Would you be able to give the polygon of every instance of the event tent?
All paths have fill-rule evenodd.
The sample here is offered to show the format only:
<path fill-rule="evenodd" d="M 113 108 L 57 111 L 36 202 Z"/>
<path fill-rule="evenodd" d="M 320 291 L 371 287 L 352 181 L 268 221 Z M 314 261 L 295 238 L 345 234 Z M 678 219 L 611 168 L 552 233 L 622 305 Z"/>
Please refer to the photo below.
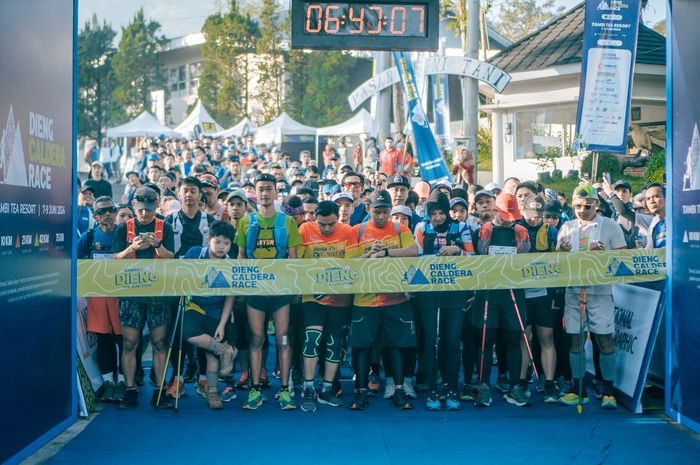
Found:
<path fill-rule="evenodd" d="M 258 128 L 255 137 L 255 142 L 259 144 L 268 144 L 273 143 L 280 144 L 285 141 L 290 136 L 316 136 L 316 128 L 306 126 L 294 120 L 287 113 L 282 113 L 279 117 L 267 124 Z"/>
<path fill-rule="evenodd" d="M 161 124 L 153 114 L 145 111 L 133 120 L 120 126 L 112 128 L 108 128 L 106 134 L 108 138 L 135 137 L 157 137 L 161 135 L 168 136 L 178 136 L 178 134 L 169 128 Z"/>
<path fill-rule="evenodd" d="M 369 112 L 363 108 L 351 118 L 344 122 L 339 124 L 317 129 L 317 136 L 340 136 L 364 134 L 371 135 L 374 131 L 374 120 Z"/>
<path fill-rule="evenodd" d="M 182 123 L 173 130 L 185 137 L 190 137 L 195 135 L 195 128 L 198 124 L 203 132 L 221 132 L 223 129 L 210 115 L 200 100 L 198 100 L 196 106 Z"/>
<path fill-rule="evenodd" d="M 228 129 L 221 131 L 213 133 L 204 133 L 210 136 L 215 138 L 235 136 L 233 137 L 241 137 L 245 136 L 249 134 L 255 134 L 258 128 L 249 118 L 246 117 L 234 126 Z"/>

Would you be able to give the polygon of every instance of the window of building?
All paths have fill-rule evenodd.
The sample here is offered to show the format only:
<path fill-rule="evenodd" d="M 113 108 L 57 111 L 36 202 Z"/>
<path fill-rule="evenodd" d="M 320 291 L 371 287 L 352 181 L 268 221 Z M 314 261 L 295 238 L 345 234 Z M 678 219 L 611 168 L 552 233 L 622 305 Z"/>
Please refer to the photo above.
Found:
<path fill-rule="evenodd" d="M 189 64 L 189 79 L 190 83 L 189 88 L 189 94 L 191 95 L 196 94 L 203 68 L 203 62 L 197 62 Z"/>
<path fill-rule="evenodd" d="M 186 89 L 187 80 L 186 75 L 186 66 L 183 65 L 170 69 L 169 80 L 170 89 L 173 94 L 177 95 L 181 95 Z"/>
<path fill-rule="evenodd" d="M 543 155 L 554 157 L 562 156 L 571 154 L 571 145 L 575 132 L 576 107 L 552 107 L 518 111 L 515 115 L 515 130 L 516 134 L 515 155 L 515 160 L 534 159 Z"/>

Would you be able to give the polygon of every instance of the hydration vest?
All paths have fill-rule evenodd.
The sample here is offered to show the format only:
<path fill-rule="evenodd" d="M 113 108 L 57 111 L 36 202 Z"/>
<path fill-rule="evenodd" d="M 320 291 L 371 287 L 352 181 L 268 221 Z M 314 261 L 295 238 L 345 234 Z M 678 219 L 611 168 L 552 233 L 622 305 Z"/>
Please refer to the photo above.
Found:
<path fill-rule="evenodd" d="M 184 229 L 184 225 L 180 216 L 183 212 L 180 210 L 175 214 L 172 225 L 174 236 L 174 250 L 179 253 L 181 246 L 181 236 Z M 200 211 L 200 218 L 199 231 L 202 236 L 202 247 L 206 247 L 209 236 L 209 225 L 206 213 Z"/>
<path fill-rule="evenodd" d="M 435 249 L 435 239 L 437 238 L 438 234 L 435 229 L 429 221 L 424 221 L 424 229 L 423 252 L 424 255 L 435 255 L 437 251 Z M 446 241 L 445 245 L 457 245 L 463 251 L 463 245 L 462 235 L 460 232 L 460 222 L 451 222 L 445 234 Z M 471 251 L 473 254 L 473 245 Z"/>
<path fill-rule="evenodd" d="M 126 239 L 127 243 L 132 243 L 136 236 L 135 225 L 136 219 L 132 218 L 126 221 L 127 233 Z M 154 234 L 157 240 L 162 241 L 163 239 L 164 221 L 159 218 L 155 218 L 155 227 Z M 155 256 L 155 250 L 154 252 L 154 258 Z"/>
<path fill-rule="evenodd" d="M 358 230 L 358 243 L 361 242 L 362 237 L 366 228 L 367 222 L 362 222 Z M 399 247 L 401 247 L 401 231 L 400 227 L 398 223 L 392 223 L 394 222 L 390 223 L 393 225 L 399 240 Z"/>
<path fill-rule="evenodd" d="M 524 240 L 529 240 L 529 235 L 526 229 L 522 226 L 518 224 L 515 224 L 514 227 L 515 245 L 519 250 Z M 490 244 L 493 231 L 493 224 L 489 222 L 482 225 L 479 231 L 479 240 L 482 241 L 486 240 Z"/>
<path fill-rule="evenodd" d="M 273 225 L 273 238 L 277 252 L 276 258 L 287 258 L 288 251 L 287 246 L 288 238 L 286 228 L 286 215 L 277 211 L 274 227 Z M 260 231 L 260 223 L 256 212 L 249 214 L 249 224 L 246 239 L 246 255 L 249 259 L 254 258 L 254 253 L 259 235 Z"/>

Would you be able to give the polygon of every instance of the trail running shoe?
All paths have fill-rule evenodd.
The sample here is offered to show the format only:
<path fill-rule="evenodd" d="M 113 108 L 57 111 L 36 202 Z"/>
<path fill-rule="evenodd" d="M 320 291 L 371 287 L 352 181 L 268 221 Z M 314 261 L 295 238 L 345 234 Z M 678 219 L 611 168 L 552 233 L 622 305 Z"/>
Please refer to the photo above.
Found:
<path fill-rule="evenodd" d="M 110 403 L 115 401 L 114 394 L 115 396 L 115 384 L 111 381 L 105 381 L 103 386 L 102 393 L 100 400 L 101 402 Z"/>
<path fill-rule="evenodd" d="M 428 410 L 435 411 L 440 410 L 442 409 L 442 405 L 438 394 L 434 391 L 432 391 L 428 396 L 426 400 L 426 406 Z"/>
<path fill-rule="evenodd" d="M 176 380 L 171 383 L 167 390 L 167 395 L 173 398 L 178 397 L 182 397 L 186 395 L 186 390 L 183 381 Z"/>
<path fill-rule="evenodd" d="M 385 388 L 383 398 L 388 399 L 392 398 L 395 394 L 396 388 L 393 377 L 387 377 L 386 380 L 385 384 Z"/>
<path fill-rule="evenodd" d="M 195 383 L 196 393 L 206 399 L 207 398 L 208 386 L 208 381 L 205 379 L 201 380 L 199 380 Z"/>
<path fill-rule="evenodd" d="M 220 399 L 224 402 L 228 402 L 232 400 L 237 398 L 237 393 L 235 387 L 229 384 L 224 389 L 220 395 Z"/>
<path fill-rule="evenodd" d="M 207 391 L 207 403 L 209 408 L 213 410 L 218 410 L 223 408 L 223 403 L 219 396 L 216 388 L 212 388 Z"/>
<path fill-rule="evenodd" d="M 475 392 L 471 385 L 467 384 L 464 384 L 460 393 L 460 400 L 465 402 L 470 401 L 474 401 L 475 399 Z M 476 391 L 478 394 L 478 387 Z"/>
<path fill-rule="evenodd" d="M 404 381 L 404 390 L 408 398 L 412 399 L 416 399 L 417 397 L 414 387 L 415 378 L 411 377 L 407 377 Z"/>
<path fill-rule="evenodd" d="M 245 390 L 249 389 L 249 374 L 247 371 L 242 373 L 236 385 L 236 389 L 241 390 Z"/>
<path fill-rule="evenodd" d="M 559 402 L 562 404 L 571 406 L 575 406 L 579 404 L 579 395 L 574 392 L 570 392 L 561 397 L 560 395 Z M 582 404 L 586 404 L 589 402 L 589 398 L 586 392 L 584 391 Z"/>
<path fill-rule="evenodd" d="M 381 386 L 379 376 L 373 373 L 370 373 L 369 377 L 368 386 L 367 386 L 370 391 L 374 393 L 378 393 Z M 393 378 L 392 381 L 393 383 Z"/>
<path fill-rule="evenodd" d="M 282 410 L 292 410 L 297 408 L 294 402 L 291 397 L 289 389 L 283 389 L 279 394 L 278 402 Z"/>
<path fill-rule="evenodd" d="M 475 406 L 480 407 L 487 407 L 491 405 L 492 401 L 490 386 L 486 384 L 481 384 L 478 389 L 477 394 L 475 398 Z"/>
<path fill-rule="evenodd" d="M 530 406 L 531 402 L 526 393 L 525 389 L 518 385 L 516 385 L 510 388 L 508 393 L 504 394 L 504 399 L 509 403 L 521 407 Z"/>
<path fill-rule="evenodd" d="M 461 408 L 461 404 L 459 396 L 453 391 L 448 391 L 445 402 L 447 410 L 451 411 L 460 410 Z"/>
<path fill-rule="evenodd" d="M 410 400 L 403 389 L 396 389 L 396 390 L 392 399 L 393 402 L 396 407 L 402 410 L 412 410 L 413 406 Z"/>
<path fill-rule="evenodd" d="M 510 383 L 506 374 L 502 374 L 498 376 L 497 385 L 494 387 L 503 393 L 508 393 L 510 389 Z"/>
<path fill-rule="evenodd" d="M 315 389 L 312 387 L 306 387 L 303 392 L 302 401 L 300 406 L 302 411 L 307 412 L 315 412 L 317 408 L 316 401 L 316 397 L 317 397 Z"/>
<path fill-rule="evenodd" d="M 119 410 L 126 410 L 136 408 L 138 405 L 138 392 L 135 388 L 133 389 L 127 389 L 123 400 L 119 405 Z"/>
<path fill-rule="evenodd" d="M 260 375 L 260 383 L 263 388 L 269 388 L 270 386 L 270 382 L 267 373 L 265 369 L 262 369 Z"/>
<path fill-rule="evenodd" d="M 261 391 L 255 388 L 251 388 L 248 395 L 248 399 L 246 401 L 243 405 L 243 409 L 254 410 L 260 407 L 263 401 L 262 399 L 262 395 Z"/>
<path fill-rule="evenodd" d="M 234 360 L 237 354 L 238 350 L 227 343 L 224 343 L 221 352 L 219 356 L 220 363 L 219 370 L 219 375 L 224 376 L 228 375 L 233 370 L 234 364 Z"/>
<path fill-rule="evenodd" d="M 114 403 L 115 402 L 121 402 L 123 399 L 125 395 L 126 391 L 126 386 L 124 381 L 119 381 L 115 386 L 113 398 Z"/>
<path fill-rule="evenodd" d="M 558 403 L 559 399 L 555 391 L 555 387 L 553 383 L 549 384 L 545 384 L 544 389 L 544 402 L 547 403 Z"/>
<path fill-rule="evenodd" d="M 152 396 L 151 404 L 154 408 L 161 409 L 170 409 L 174 408 L 175 404 L 175 399 L 167 394 L 165 391 L 161 391 L 159 404 L 158 402 L 159 390 L 154 388 Z"/>
<path fill-rule="evenodd" d="M 603 409 L 612 410 L 618 409 L 617 408 L 617 402 L 615 397 L 611 395 L 610 396 L 606 395 L 602 395 L 602 401 L 601 405 Z"/>
<path fill-rule="evenodd" d="M 329 390 L 323 391 L 318 395 L 318 403 L 332 406 L 333 407 L 339 407 L 343 405 L 343 402 L 340 397 L 333 393 L 333 390 Z"/>
<path fill-rule="evenodd" d="M 368 401 L 369 395 L 368 391 L 364 389 L 360 389 L 359 391 L 355 393 L 353 401 L 350 406 L 350 409 L 355 410 L 363 410 L 367 409 L 368 405 Z"/>

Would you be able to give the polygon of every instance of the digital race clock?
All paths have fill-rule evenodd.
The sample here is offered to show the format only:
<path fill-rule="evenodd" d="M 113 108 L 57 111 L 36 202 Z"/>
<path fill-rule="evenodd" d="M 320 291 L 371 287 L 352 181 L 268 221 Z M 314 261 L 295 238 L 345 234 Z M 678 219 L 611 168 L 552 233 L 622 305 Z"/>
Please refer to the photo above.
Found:
<path fill-rule="evenodd" d="M 305 0 L 292 0 L 292 48 L 334 49 L 403 50 L 437 50 L 439 17 L 438 0 L 414 0 L 369 2 L 363 1 L 329 2 L 317 2 Z"/>

